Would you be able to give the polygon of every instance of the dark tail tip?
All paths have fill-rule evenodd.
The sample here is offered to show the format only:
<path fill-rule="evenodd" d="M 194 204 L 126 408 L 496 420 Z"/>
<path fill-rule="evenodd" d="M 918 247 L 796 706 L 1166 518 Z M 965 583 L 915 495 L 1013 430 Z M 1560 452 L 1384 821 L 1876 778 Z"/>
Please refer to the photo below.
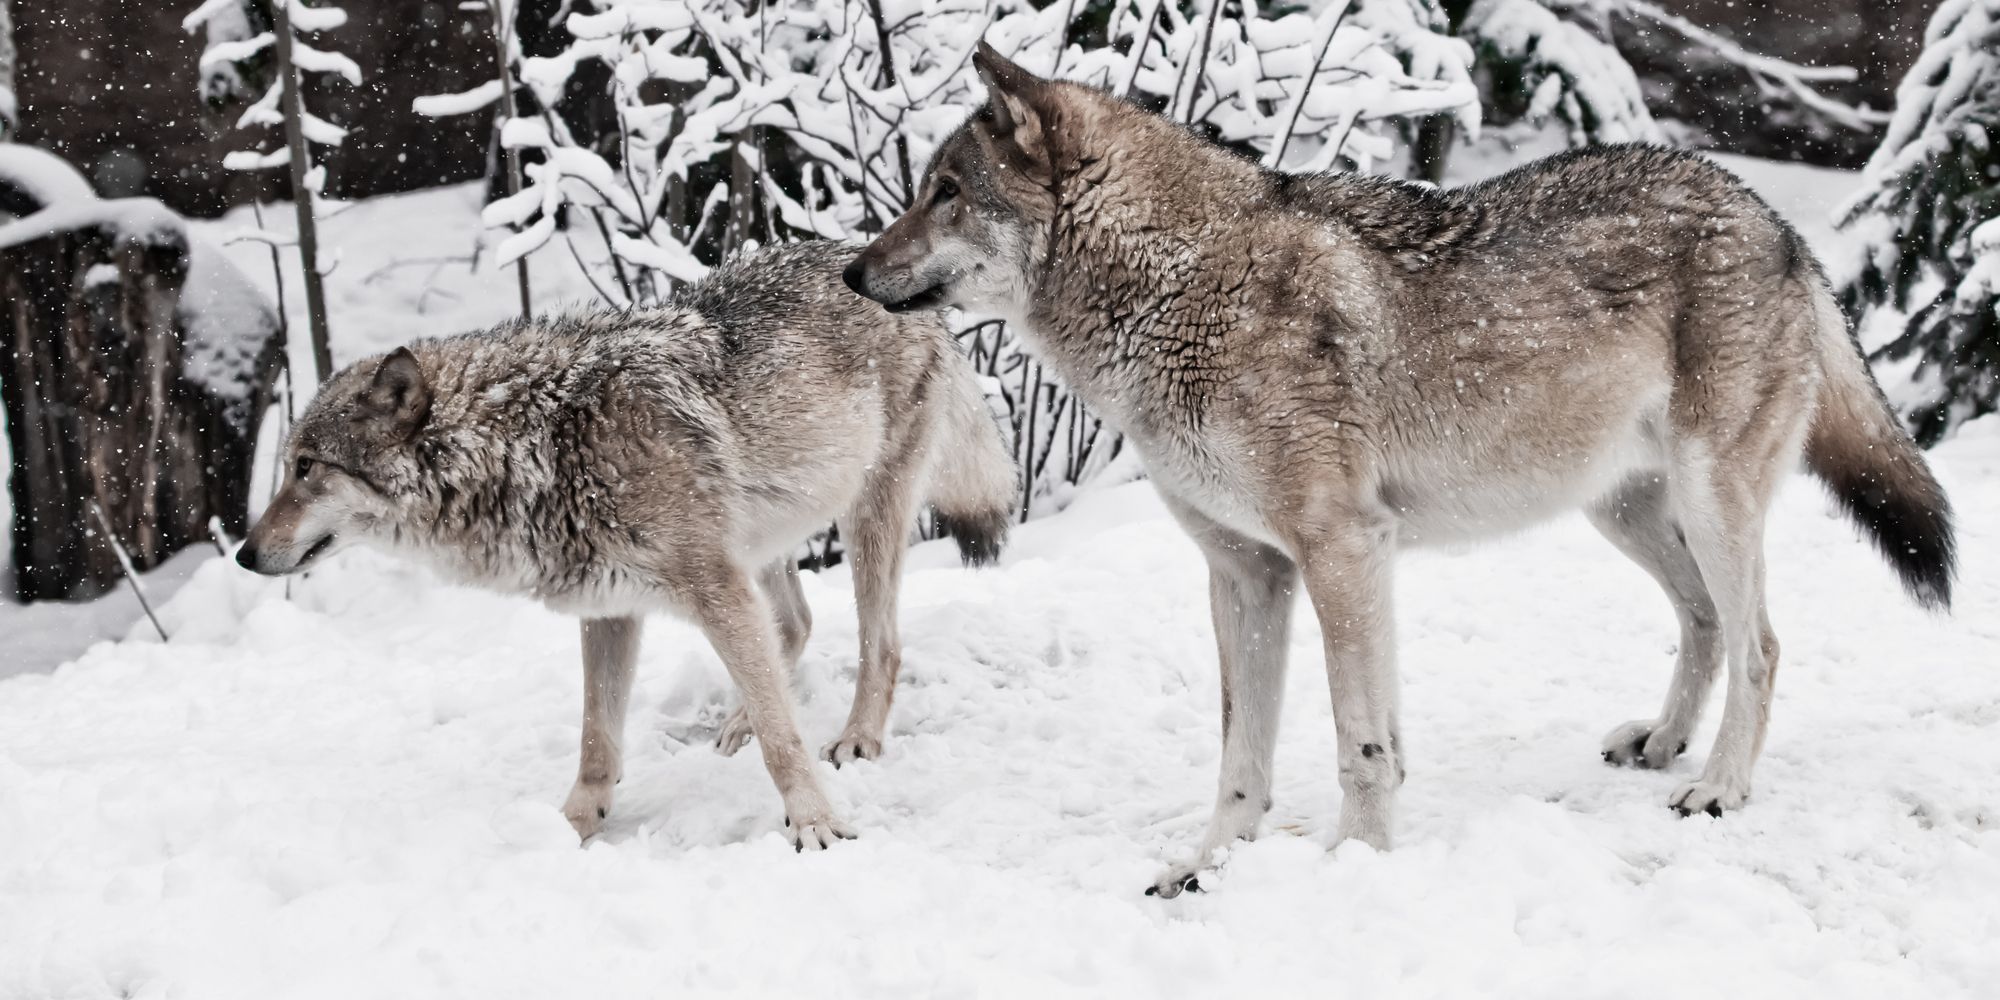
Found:
<path fill-rule="evenodd" d="M 997 563 L 1005 543 L 1009 525 L 1009 517 L 1005 511 L 991 511 L 968 515 L 947 513 L 939 509 L 935 514 L 937 527 L 941 533 L 950 535 L 957 543 L 962 562 L 967 566 L 980 567 Z"/>
<path fill-rule="evenodd" d="M 1853 519 L 1868 533 L 1881 553 L 1899 575 L 1907 591 L 1916 602 L 1930 610 L 1949 612 L 1956 565 L 1956 546 L 1952 512 L 1940 489 L 1925 476 L 1927 490 L 1898 489 L 1874 476 L 1863 475 L 1829 482 L 1837 499 Z"/>

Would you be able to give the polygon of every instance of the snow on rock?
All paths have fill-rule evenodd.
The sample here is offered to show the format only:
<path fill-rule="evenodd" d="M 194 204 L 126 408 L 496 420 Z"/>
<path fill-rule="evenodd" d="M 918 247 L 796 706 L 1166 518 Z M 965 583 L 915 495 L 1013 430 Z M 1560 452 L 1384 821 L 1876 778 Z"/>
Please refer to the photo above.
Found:
<path fill-rule="evenodd" d="M 103 644 L 54 673 L 0 684 L 0 996 L 427 997 L 818 995 L 1685 997 L 1693 978 L 1744 996 L 1979 998 L 2000 975 L 2000 743 L 2000 420 L 1972 423 L 1934 456 L 1963 521 L 1965 575 L 1954 617 L 1923 615 L 1809 481 L 1790 481 L 1770 522 L 1771 615 L 1785 649 L 1771 733 L 1750 807 L 1724 819 L 1673 817 L 1664 797 L 1701 766 L 1715 714 L 1688 756 L 1663 773 L 1608 768 L 1597 758 L 1600 733 L 1658 706 L 1678 630 L 1652 581 L 1574 517 L 1464 554 L 1413 553 L 1397 572 L 1405 725 L 1411 758 L 1392 852 L 1328 846 L 1340 799 L 1319 637 L 1304 607 L 1294 635 L 1274 808 L 1261 841 L 1236 848 L 1203 892 L 1166 903 L 1140 895 L 1165 858 L 1192 850 L 1213 797 L 1221 714 L 1202 560 L 1144 483 L 1084 494 L 1068 512 L 1024 526 L 1000 568 L 967 572 L 944 543 L 914 549 L 902 599 L 904 669 L 885 757 L 821 775 L 862 839 L 800 856 L 781 837 L 781 807 L 755 751 L 724 759 L 706 748 L 729 701 L 723 669 L 693 628 L 661 617 L 650 621 L 627 733 L 629 756 L 606 834 L 582 848 L 560 838 L 556 809 L 575 772 L 581 692 L 574 623 L 527 602 L 444 586 L 390 559 L 350 551 L 285 588 L 212 558 L 161 613 L 175 641 Z M 802 663 L 802 732 L 814 746 L 839 731 L 856 666 L 851 581 L 841 570 L 805 577 L 817 627 Z"/>
<path fill-rule="evenodd" d="M 28 198 L 26 213 L 13 217 L 0 208 L 0 249 L 87 227 L 105 228 L 122 241 L 167 245 L 181 243 L 188 252 L 188 271 L 177 308 L 185 335 L 183 374 L 219 398 L 232 403 L 227 419 L 241 431 L 257 416 L 248 411 L 255 390 L 257 360 L 278 328 L 277 316 L 262 294 L 225 254 L 200 238 L 191 237 L 182 218 L 152 198 L 99 199 L 83 176 L 63 158 L 40 148 L 0 142 L 0 206 L 5 205 L 5 188 Z M 118 281 L 116 266 L 100 262 L 84 274 L 87 285 Z"/>
<path fill-rule="evenodd" d="M 185 376 L 217 398 L 230 402 L 226 415 L 232 427 L 247 433 L 258 415 L 249 411 L 258 379 L 259 362 L 278 329 L 278 316 L 261 292 L 226 255 L 204 239 L 190 239 L 189 271 L 181 292 L 178 309 L 184 332 L 182 369 Z"/>

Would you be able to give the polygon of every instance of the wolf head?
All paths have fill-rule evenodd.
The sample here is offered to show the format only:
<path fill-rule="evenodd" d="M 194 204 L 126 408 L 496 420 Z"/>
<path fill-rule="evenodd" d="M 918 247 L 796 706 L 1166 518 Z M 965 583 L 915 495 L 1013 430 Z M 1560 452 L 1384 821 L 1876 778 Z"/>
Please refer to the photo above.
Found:
<path fill-rule="evenodd" d="M 266 575 L 284 575 L 303 569 L 346 545 L 391 532 L 400 518 L 395 485 L 408 480 L 417 462 L 414 440 L 428 418 L 432 394 L 421 365 L 407 347 L 385 356 L 364 360 L 338 373 L 321 391 L 298 422 L 281 457 L 286 476 L 282 486 L 235 556 L 239 565 Z"/>
<path fill-rule="evenodd" d="M 909 210 L 858 256 L 843 274 L 848 287 L 894 311 L 956 307 L 1005 318 L 1018 317 L 1025 306 L 1035 271 L 1042 265 L 1065 185 L 1097 165 L 1088 149 L 1115 129 L 1139 126 L 1154 115 L 1083 86 L 1038 78 L 981 43 L 972 60 L 989 93 L 988 103 L 938 147 Z"/>

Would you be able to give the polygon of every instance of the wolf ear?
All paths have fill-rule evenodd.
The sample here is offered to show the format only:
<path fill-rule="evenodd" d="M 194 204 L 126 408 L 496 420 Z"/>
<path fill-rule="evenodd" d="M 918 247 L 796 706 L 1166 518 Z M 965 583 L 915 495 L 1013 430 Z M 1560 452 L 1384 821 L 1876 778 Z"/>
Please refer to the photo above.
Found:
<path fill-rule="evenodd" d="M 359 395 L 358 402 L 363 413 L 373 420 L 385 423 L 397 437 L 408 438 L 421 428 L 426 420 L 431 403 L 431 392 L 417 359 L 406 346 L 394 351 L 378 365 L 368 387 Z"/>
<path fill-rule="evenodd" d="M 988 91 L 990 114 L 989 133 L 999 139 L 1009 139 L 1033 161 L 1047 164 L 1048 154 L 1044 131 L 1047 82 L 1007 59 L 985 42 L 980 41 L 973 56 L 974 67 Z"/>

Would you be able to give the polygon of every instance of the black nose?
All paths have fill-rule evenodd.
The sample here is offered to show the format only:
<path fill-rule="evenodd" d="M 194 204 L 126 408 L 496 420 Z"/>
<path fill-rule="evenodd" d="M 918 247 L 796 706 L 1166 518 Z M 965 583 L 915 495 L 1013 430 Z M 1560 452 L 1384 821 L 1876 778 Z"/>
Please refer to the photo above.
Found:
<path fill-rule="evenodd" d="M 865 285 L 866 279 L 866 269 L 863 258 L 856 257 L 844 270 L 842 276 L 845 284 L 856 293 L 865 297 L 870 297 Z"/>
<path fill-rule="evenodd" d="M 246 569 L 255 570 L 256 566 L 257 551 L 247 540 L 238 550 L 235 556 L 235 562 L 240 566 Z"/>

